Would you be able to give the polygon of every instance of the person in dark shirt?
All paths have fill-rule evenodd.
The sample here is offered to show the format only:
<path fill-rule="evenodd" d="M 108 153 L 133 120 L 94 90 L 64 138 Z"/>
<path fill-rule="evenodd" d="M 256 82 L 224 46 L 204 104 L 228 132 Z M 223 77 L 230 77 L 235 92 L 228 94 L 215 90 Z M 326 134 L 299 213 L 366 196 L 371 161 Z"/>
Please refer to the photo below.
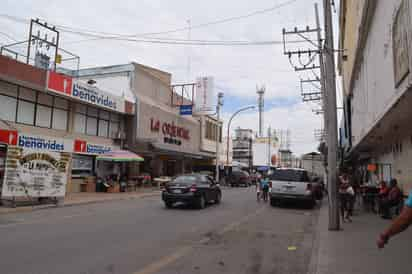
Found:
<path fill-rule="evenodd" d="M 398 186 L 397 185 L 397 181 L 396 179 L 392 179 L 390 183 L 390 188 L 388 193 L 386 197 L 382 198 L 380 202 L 380 207 L 382 215 L 381 214 L 382 218 L 390 218 L 389 214 L 390 208 L 391 208 L 398 205 L 402 197 L 402 193 Z"/>

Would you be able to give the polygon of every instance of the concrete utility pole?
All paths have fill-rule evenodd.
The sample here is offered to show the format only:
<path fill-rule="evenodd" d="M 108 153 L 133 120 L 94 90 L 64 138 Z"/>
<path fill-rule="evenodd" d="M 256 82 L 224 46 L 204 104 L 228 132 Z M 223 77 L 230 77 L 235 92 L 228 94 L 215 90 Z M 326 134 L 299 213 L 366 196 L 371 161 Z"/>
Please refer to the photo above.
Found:
<path fill-rule="evenodd" d="M 325 38 L 324 48 L 325 60 L 325 90 L 324 94 L 327 94 L 325 101 L 325 108 L 327 119 L 326 130 L 327 128 L 328 166 L 328 181 L 329 203 L 329 230 L 340 230 L 340 222 L 338 204 L 337 170 L 337 150 L 338 146 L 337 135 L 337 116 L 336 93 L 336 79 L 334 53 L 334 44 L 332 18 L 332 9 L 330 0 L 323 0 L 324 12 Z"/>
<path fill-rule="evenodd" d="M 219 160 L 220 152 L 219 154 L 220 142 L 221 133 L 220 126 L 220 110 L 223 105 L 223 93 L 219 92 L 218 94 L 218 98 L 216 108 L 217 117 L 216 134 L 216 155 L 215 159 L 216 163 L 215 168 L 216 169 L 215 172 L 216 172 L 215 177 L 216 183 L 219 183 Z"/>

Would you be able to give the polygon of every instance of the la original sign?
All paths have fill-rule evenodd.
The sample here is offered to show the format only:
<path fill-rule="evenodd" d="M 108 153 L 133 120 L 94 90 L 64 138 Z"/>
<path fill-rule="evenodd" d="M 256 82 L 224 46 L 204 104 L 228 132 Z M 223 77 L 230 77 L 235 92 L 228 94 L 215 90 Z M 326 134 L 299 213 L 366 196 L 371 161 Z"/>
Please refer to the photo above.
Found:
<path fill-rule="evenodd" d="M 191 139 L 190 138 L 190 133 L 188 129 L 175 125 L 174 122 L 170 123 L 165 122 L 161 123 L 160 121 L 153 118 L 151 118 L 150 123 L 150 127 L 152 132 L 157 132 L 162 131 L 163 135 L 174 138 L 181 138 L 187 140 Z"/>

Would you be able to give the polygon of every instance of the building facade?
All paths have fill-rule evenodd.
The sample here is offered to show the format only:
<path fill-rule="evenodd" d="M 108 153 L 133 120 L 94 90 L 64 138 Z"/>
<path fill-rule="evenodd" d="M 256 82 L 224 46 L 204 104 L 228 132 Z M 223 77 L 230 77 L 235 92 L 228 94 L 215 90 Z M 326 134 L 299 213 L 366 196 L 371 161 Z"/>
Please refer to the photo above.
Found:
<path fill-rule="evenodd" d="M 341 1 L 340 18 L 340 50 L 338 68 L 342 78 L 344 101 L 344 120 L 341 126 L 341 137 L 344 141 L 344 161 L 352 164 L 359 172 L 361 181 L 369 181 L 388 180 L 392 178 L 397 178 L 404 190 L 408 191 L 412 186 L 412 132 L 409 126 L 412 115 L 411 103 L 412 63 L 411 40 L 412 36 L 411 23 L 411 0 L 363 1 L 347 0 Z"/>
<path fill-rule="evenodd" d="M 144 163 L 135 165 L 130 172 L 135 174 L 142 173 L 150 173 L 152 177 L 163 176 L 172 176 L 193 171 L 194 165 L 201 166 L 211 166 L 215 157 L 216 145 L 216 138 L 221 142 L 221 123 L 209 116 L 203 116 L 181 115 L 176 101 L 184 105 L 192 105 L 193 101 L 183 97 L 172 90 L 171 74 L 160 70 L 135 63 L 79 70 L 79 77 L 86 81 L 93 80 L 98 87 L 105 88 L 121 87 L 126 92 L 132 95 L 136 102 L 134 117 L 126 122 L 126 145 L 128 149 L 135 152 L 144 157 Z"/>
<path fill-rule="evenodd" d="M 51 196 L 64 196 L 66 192 L 78 192 L 87 188 L 86 178 L 94 175 L 105 176 L 116 171 L 114 165 L 96 162 L 96 156 L 103 153 L 121 148 L 126 118 L 134 114 L 134 102 L 117 95 L 117 90 L 104 91 L 78 79 L 56 72 L 35 67 L 0 55 L 0 180 L 3 198 L 26 196 L 38 197 Z"/>
<path fill-rule="evenodd" d="M 322 178 L 324 177 L 325 173 L 325 171 L 324 158 L 322 154 L 316 152 L 313 152 L 302 155 L 302 156 L 300 160 L 301 165 L 300 167 Z"/>
<path fill-rule="evenodd" d="M 232 158 L 233 160 L 232 165 L 240 164 L 243 168 L 244 167 L 251 169 L 253 164 L 253 132 L 251 129 L 247 129 L 237 128 L 235 131 L 235 137 L 232 142 L 233 149 L 233 154 Z"/>

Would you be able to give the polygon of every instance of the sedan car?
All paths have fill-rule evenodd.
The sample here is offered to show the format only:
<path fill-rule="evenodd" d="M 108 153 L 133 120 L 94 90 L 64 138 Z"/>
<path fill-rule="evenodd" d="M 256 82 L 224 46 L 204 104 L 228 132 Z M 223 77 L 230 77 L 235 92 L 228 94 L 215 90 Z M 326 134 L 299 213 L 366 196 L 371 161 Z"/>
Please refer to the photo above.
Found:
<path fill-rule="evenodd" d="M 230 186 L 235 187 L 241 186 L 248 187 L 252 184 L 250 176 L 248 172 L 239 170 L 240 171 L 235 170 L 237 171 L 232 171 L 232 173 L 229 177 L 229 182 Z"/>
<path fill-rule="evenodd" d="M 181 175 L 175 178 L 170 182 L 166 185 L 164 190 L 162 193 L 162 200 L 164 201 L 166 208 L 170 208 L 176 203 L 180 202 L 192 205 L 200 209 L 205 208 L 207 204 L 213 202 L 217 204 L 220 203 L 222 196 L 221 190 L 219 186 L 210 176 L 202 174 L 188 174 L 186 175 Z"/>

